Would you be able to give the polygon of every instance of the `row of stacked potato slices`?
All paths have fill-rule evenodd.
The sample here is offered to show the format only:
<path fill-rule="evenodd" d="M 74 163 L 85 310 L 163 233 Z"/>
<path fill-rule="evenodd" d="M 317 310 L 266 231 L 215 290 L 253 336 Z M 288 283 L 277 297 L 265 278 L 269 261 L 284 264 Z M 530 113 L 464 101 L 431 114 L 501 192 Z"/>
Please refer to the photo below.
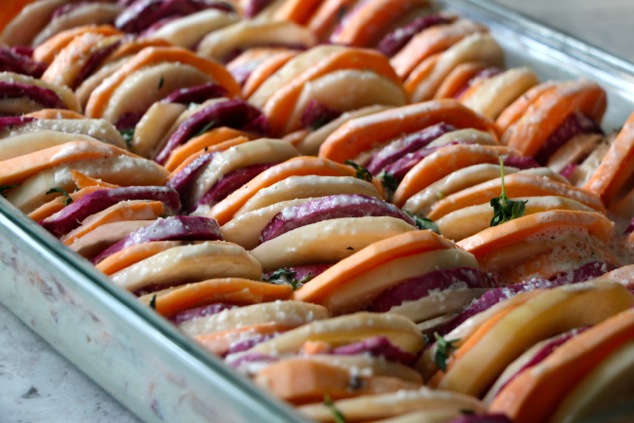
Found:
<path fill-rule="evenodd" d="M 616 134 L 604 135 L 600 125 L 607 101 L 603 89 L 590 80 L 540 82 L 529 68 L 504 69 L 503 52 L 482 24 L 443 12 L 424 0 L 222 2 L 195 0 L 142 0 L 98 3 L 45 0 L 30 4 L 3 29 L 0 83 L 0 184 L 7 200 L 100 270 L 227 363 L 311 419 L 340 422 L 517 422 L 570 421 L 631 407 L 634 378 L 634 328 L 631 219 L 634 202 L 634 117 Z"/>

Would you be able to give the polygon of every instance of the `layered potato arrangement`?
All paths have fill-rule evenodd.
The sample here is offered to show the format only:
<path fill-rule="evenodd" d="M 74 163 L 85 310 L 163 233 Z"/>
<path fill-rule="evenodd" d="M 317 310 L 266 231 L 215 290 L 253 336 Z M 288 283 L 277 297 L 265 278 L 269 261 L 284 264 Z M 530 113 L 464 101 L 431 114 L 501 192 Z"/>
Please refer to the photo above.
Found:
<path fill-rule="evenodd" d="M 634 114 L 617 133 L 604 133 L 601 122 L 608 103 L 605 90 L 592 80 L 542 81 L 528 68 L 505 68 L 504 52 L 483 24 L 445 12 L 430 0 L 233 0 L 136 0 L 102 1 L 36 0 L 15 11 L 0 33 L 0 186 L 3 197 L 55 237 L 215 355 L 308 418 L 326 422 L 570 422 L 612 413 L 628 419 L 634 398 Z"/>

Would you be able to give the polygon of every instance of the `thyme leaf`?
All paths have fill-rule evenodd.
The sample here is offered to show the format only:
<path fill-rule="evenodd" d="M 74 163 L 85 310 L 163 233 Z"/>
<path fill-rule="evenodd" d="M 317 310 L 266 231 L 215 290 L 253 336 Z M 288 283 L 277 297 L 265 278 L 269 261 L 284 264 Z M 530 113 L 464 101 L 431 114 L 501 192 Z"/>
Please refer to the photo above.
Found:
<path fill-rule="evenodd" d="M 330 411 L 333 417 L 334 422 L 337 423 L 346 423 L 346 421 L 345 417 L 342 412 L 338 409 L 337 409 L 332 400 L 328 394 L 324 394 L 324 404 Z"/>
<path fill-rule="evenodd" d="M 370 182 L 372 182 L 372 175 L 367 168 L 364 167 L 350 160 L 346 160 L 344 163 L 354 168 L 356 172 L 356 178 Z"/>
<path fill-rule="evenodd" d="M 55 187 L 50 189 L 44 194 L 48 195 L 54 193 L 60 193 L 66 198 L 62 201 L 64 201 L 64 205 L 67 206 L 73 202 L 73 200 L 68 193 L 68 192 L 61 188 Z"/>
<path fill-rule="evenodd" d="M 525 212 L 525 206 L 528 200 L 518 201 L 509 199 L 506 194 L 504 182 L 504 161 L 501 155 L 499 158 L 501 178 L 501 195 L 490 200 L 490 204 L 493 209 L 494 213 L 493 217 L 490 223 L 490 226 L 497 226 L 497 225 L 523 216 Z"/>
<path fill-rule="evenodd" d="M 436 341 L 434 356 L 434 361 L 435 363 L 441 371 L 445 372 L 447 368 L 447 361 L 453 352 L 456 348 L 455 344 L 460 340 L 458 339 L 449 341 L 444 338 L 436 332 L 434 334 Z"/>

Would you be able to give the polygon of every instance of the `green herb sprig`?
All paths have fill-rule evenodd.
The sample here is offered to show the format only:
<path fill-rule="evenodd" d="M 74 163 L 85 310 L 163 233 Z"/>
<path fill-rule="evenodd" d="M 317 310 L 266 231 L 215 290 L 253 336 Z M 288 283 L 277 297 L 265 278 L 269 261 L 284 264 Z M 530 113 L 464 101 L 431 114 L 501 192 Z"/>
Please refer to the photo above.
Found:
<path fill-rule="evenodd" d="M 436 223 L 432 220 L 404 210 L 405 213 L 411 217 L 414 221 L 418 229 L 424 230 L 428 229 L 440 235 L 439 229 Z"/>
<path fill-rule="evenodd" d="M 47 195 L 54 193 L 60 193 L 65 197 L 63 201 L 64 201 L 64 205 L 67 206 L 73 202 L 73 200 L 68 193 L 68 192 L 61 188 L 55 187 L 47 191 L 46 194 Z"/>
<path fill-rule="evenodd" d="M 194 135 L 194 137 L 197 137 L 204 134 L 210 130 L 214 127 L 216 123 L 215 120 L 211 120 L 213 121 L 208 122 L 203 128 Z"/>
<path fill-rule="evenodd" d="M 308 275 L 301 279 L 296 279 L 296 272 L 293 271 L 287 268 L 280 268 L 272 273 L 270 276 L 264 278 L 264 281 L 275 284 L 282 285 L 286 284 L 291 286 L 294 291 L 304 284 L 310 281 L 313 277 L 313 275 L 309 273 Z"/>
<path fill-rule="evenodd" d="M 17 184 L 12 184 L 14 185 L 0 185 L 0 195 L 5 196 L 6 192 L 18 186 Z"/>
<path fill-rule="evenodd" d="M 334 422 L 337 423 L 346 423 L 346 421 L 345 417 L 341 411 L 334 405 L 334 403 L 328 394 L 324 394 L 324 405 L 329 409 L 332 414 Z"/>
<path fill-rule="evenodd" d="M 131 146 L 134 135 L 135 130 L 133 129 L 124 129 L 126 130 L 121 130 L 119 131 L 128 148 L 128 150 Z"/>
<path fill-rule="evenodd" d="M 387 198 L 390 202 L 394 193 L 397 189 L 400 182 L 393 174 L 383 171 L 378 175 L 379 182 L 381 182 L 386 191 Z"/>
<path fill-rule="evenodd" d="M 501 195 L 490 200 L 490 204 L 493 209 L 494 213 L 493 217 L 490 223 L 491 227 L 523 216 L 525 212 L 525 208 L 527 200 L 520 201 L 510 200 L 506 194 L 504 182 L 504 161 L 501 155 L 499 158 L 501 178 Z"/>
<path fill-rule="evenodd" d="M 447 362 L 451 355 L 457 348 L 455 344 L 460 341 L 457 339 L 449 341 L 444 338 L 436 332 L 434 334 L 436 341 L 434 356 L 434 361 L 437 366 L 441 371 L 445 372 L 447 368 Z"/>
<path fill-rule="evenodd" d="M 356 172 L 356 178 L 370 182 L 372 182 L 373 177 L 369 170 L 363 166 L 362 166 L 351 160 L 346 160 L 344 163 L 354 168 Z"/>

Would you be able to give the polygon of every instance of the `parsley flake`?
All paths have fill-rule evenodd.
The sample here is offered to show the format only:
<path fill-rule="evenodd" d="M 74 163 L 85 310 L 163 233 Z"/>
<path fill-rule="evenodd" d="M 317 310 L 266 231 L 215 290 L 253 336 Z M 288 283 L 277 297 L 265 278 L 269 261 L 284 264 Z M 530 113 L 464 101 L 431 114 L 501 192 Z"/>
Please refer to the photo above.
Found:
<path fill-rule="evenodd" d="M 153 310 L 156 310 L 156 304 L 157 296 L 156 294 L 152 296 L 149 303 L 149 307 Z"/>
<path fill-rule="evenodd" d="M 506 196 L 504 181 L 504 161 L 501 155 L 499 158 L 501 178 L 501 195 L 490 200 L 490 204 L 493 209 L 494 213 L 493 217 L 490 223 L 491 227 L 523 216 L 525 212 L 525 206 L 528 200 L 518 201 L 511 200 Z"/>
<path fill-rule="evenodd" d="M 161 76 L 158 84 L 158 90 L 161 90 L 164 85 L 164 78 L 165 77 Z"/>
<path fill-rule="evenodd" d="M 312 279 L 313 275 L 309 273 L 308 275 L 301 279 L 296 279 L 296 272 L 293 271 L 287 268 L 280 268 L 272 273 L 267 277 L 265 276 L 263 280 L 267 282 L 279 285 L 290 285 L 294 291 Z"/>
<path fill-rule="evenodd" d="M 399 184 L 399 180 L 393 175 L 384 171 L 378 175 L 379 182 L 381 182 L 386 191 L 388 200 L 392 200 L 391 199 L 394 193 L 397 189 Z"/>
<path fill-rule="evenodd" d="M 346 421 L 345 417 L 342 412 L 338 409 L 337 409 L 332 400 L 328 394 L 324 394 L 324 405 L 329 409 L 332 414 L 334 422 L 337 423 L 346 423 Z"/>
<path fill-rule="evenodd" d="M 198 136 L 202 135 L 212 129 L 215 125 L 215 120 L 211 120 L 213 121 L 208 122 L 201 130 L 194 135 L 194 137 L 198 137 Z"/>
<path fill-rule="evenodd" d="M 131 146 L 134 135 L 134 129 L 124 129 L 126 130 L 121 130 L 119 131 L 128 148 L 132 147 Z"/>
<path fill-rule="evenodd" d="M 408 215 L 413 219 L 415 223 L 417 228 L 423 230 L 428 229 L 440 235 L 439 229 L 435 222 L 432 220 L 404 210 L 404 212 Z"/>
<path fill-rule="evenodd" d="M 370 182 L 372 182 L 373 177 L 372 176 L 368 169 L 350 160 L 346 160 L 344 163 L 354 168 L 356 172 L 356 178 Z"/>
<path fill-rule="evenodd" d="M 60 193 L 66 198 L 62 201 L 64 201 L 64 205 L 67 206 L 73 202 L 73 200 L 70 196 L 67 191 L 61 188 L 55 187 L 48 190 L 45 194 L 47 195 L 55 193 Z"/>
<path fill-rule="evenodd" d="M 441 371 L 445 372 L 447 368 L 447 361 L 453 352 L 456 348 L 455 343 L 459 342 L 459 339 L 449 341 L 444 338 L 436 332 L 434 334 L 436 341 L 434 356 L 434 361 L 437 366 Z"/>

